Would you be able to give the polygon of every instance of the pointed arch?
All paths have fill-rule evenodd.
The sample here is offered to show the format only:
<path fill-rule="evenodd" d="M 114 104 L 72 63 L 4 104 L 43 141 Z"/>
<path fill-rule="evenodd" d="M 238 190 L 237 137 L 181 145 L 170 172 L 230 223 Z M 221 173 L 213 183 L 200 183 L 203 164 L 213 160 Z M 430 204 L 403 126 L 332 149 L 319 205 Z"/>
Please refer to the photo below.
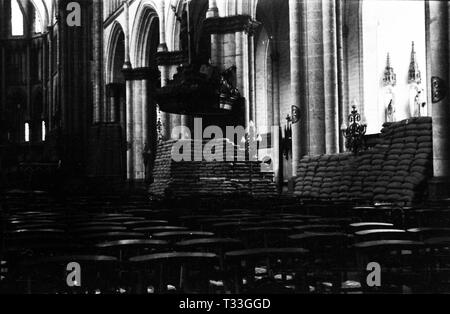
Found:
<path fill-rule="evenodd" d="M 111 83 L 120 80 L 122 80 L 121 73 L 120 74 L 123 65 L 124 59 L 124 49 L 125 51 L 124 42 L 124 32 L 122 27 L 120 23 L 114 22 L 110 36 L 108 42 L 107 49 L 106 72 L 106 84 Z"/>
<path fill-rule="evenodd" d="M 155 7 L 152 3 L 143 2 L 138 9 L 137 18 L 134 23 L 132 33 L 131 50 L 132 57 L 134 61 L 133 63 L 136 68 L 154 66 L 153 61 L 153 56 L 156 52 L 160 41 L 159 36 L 160 31 L 159 27 L 159 16 Z"/>

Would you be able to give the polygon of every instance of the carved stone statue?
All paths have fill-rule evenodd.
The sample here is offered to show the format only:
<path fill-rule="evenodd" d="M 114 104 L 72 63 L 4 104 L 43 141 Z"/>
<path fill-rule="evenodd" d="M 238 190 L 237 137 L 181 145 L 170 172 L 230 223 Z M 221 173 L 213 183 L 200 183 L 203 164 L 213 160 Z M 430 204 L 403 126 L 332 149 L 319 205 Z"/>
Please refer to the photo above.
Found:
<path fill-rule="evenodd" d="M 421 85 L 417 85 L 414 90 L 415 94 L 412 105 L 412 116 L 416 117 L 420 117 L 427 116 L 427 105 L 425 97 L 425 93 L 423 89 L 419 86 Z"/>
<path fill-rule="evenodd" d="M 385 98 L 385 122 L 394 122 L 396 121 L 395 114 L 396 110 L 395 105 L 395 99 L 394 94 L 391 88 L 390 88 L 386 91 Z"/>
<path fill-rule="evenodd" d="M 393 101 L 391 98 L 391 100 L 386 108 L 386 119 L 385 117 L 386 122 L 395 122 L 395 109 L 393 105 Z"/>

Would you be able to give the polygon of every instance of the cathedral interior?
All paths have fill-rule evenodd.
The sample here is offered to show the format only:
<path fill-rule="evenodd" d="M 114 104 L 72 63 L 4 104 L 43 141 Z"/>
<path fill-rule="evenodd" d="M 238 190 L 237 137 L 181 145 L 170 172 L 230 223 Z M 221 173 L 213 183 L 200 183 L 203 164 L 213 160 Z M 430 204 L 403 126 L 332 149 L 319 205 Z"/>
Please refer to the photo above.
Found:
<path fill-rule="evenodd" d="M 318 294 L 450 292 L 450 35 L 450 5 L 449 1 L 413 0 L 2 0 L 0 4 L 0 293 L 138 294 L 177 293 L 239 294 L 244 293 Z"/>

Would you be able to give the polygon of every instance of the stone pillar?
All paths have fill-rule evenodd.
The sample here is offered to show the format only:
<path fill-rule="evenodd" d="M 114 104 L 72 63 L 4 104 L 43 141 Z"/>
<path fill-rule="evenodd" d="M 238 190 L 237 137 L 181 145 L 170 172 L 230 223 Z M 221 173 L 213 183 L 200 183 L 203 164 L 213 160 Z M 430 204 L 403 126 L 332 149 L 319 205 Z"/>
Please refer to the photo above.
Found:
<path fill-rule="evenodd" d="M 168 48 L 166 42 L 166 33 L 165 29 L 166 25 L 165 6 L 165 1 L 162 1 L 161 5 L 161 9 L 162 13 L 160 17 L 160 24 L 159 22 L 160 30 L 160 44 L 158 47 L 158 52 L 167 52 Z M 165 140 L 170 138 L 170 114 L 163 112 L 159 112 L 159 118 L 161 122 L 162 126 L 162 136 Z M 159 70 L 161 74 L 161 87 L 165 86 L 167 81 L 169 78 L 169 70 L 168 66 L 159 66 Z"/>
<path fill-rule="evenodd" d="M 221 53 L 220 53 L 222 46 L 220 42 L 220 35 L 216 34 L 212 34 L 211 37 L 211 61 L 212 65 L 220 67 L 221 63 Z M 209 0 L 209 8 L 207 12 L 206 17 L 209 18 L 218 17 L 219 13 L 216 0 Z"/>
<path fill-rule="evenodd" d="M 142 80 L 133 80 L 134 89 L 133 93 L 134 97 L 133 102 L 133 137 L 132 146 L 134 169 L 134 181 L 144 180 L 144 170 L 143 153 L 144 149 L 143 144 L 143 122 L 142 115 L 143 117 L 142 104 L 142 97 L 143 93 L 142 88 Z"/>
<path fill-rule="evenodd" d="M 335 154 L 339 152 L 339 135 L 340 137 L 339 127 L 338 76 L 337 49 L 336 11 L 336 0 L 327 0 L 322 2 L 323 14 L 323 37 L 324 53 L 323 58 L 324 66 L 323 70 L 324 78 L 325 114 L 325 134 L 326 154 Z"/>
<path fill-rule="evenodd" d="M 308 111 L 308 142 L 309 154 L 313 155 L 317 155 L 325 153 L 326 144 L 325 139 L 325 102 L 324 91 L 325 85 L 324 66 L 323 21 L 322 0 L 306 0 L 304 3 L 305 10 L 303 10 L 305 15 L 304 26 L 304 40 L 306 68 L 304 82 L 305 86 L 306 104 Z"/>
<path fill-rule="evenodd" d="M 127 180 L 134 180 L 134 174 L 133 141 L 134 143 L 133 128 L 134 119 L 133 110 L 133 80 L 127 80 L 126 83 L 126 138 L 127 160 Z"/>
<path fill-rule="evenodd" d="M 343 123 L 347 124 L 347 121 L 349 113 L 348 99 L 347 72 L 345 69 L 345 49 L 343 32 L 344 32 L 343 14 L 344 10 L 344 0 L 336 0 L 336 17 L 337 39 L 338 72 L 338 81 L 339 121 L 339 129 Z M 340 152 L 345 152 L 345 139 L 343 135 L 339 131 L 340 137 L 339 144 Z"/>
<path fill-rule="evenodd" d="M 224 69 L 227 69 L 231 67 L 236 65 L 236 45 L 235 34 L 233 33 L 231 34 L 226 34 L 224 35 L 223 52 L 223 59 Z"/>
<path fill-rule="evenodd" d="M 135 138 L 134 129 L 135 117 L 134 113 L 135 109 L 134 101 L 133 88 L 134 82 L 130 78 L 126 80 L 126 137 L 127 159 L 127 179 L 131 181 L 136 180 L 135 173 L 135 146 L 134 148 Z M 132 66 L 130 60 L 130 53 L 129 18 L 129 5 L 127 0 L 124 0 L 124 9 L 125 23 L 124 27 L 125 47 L 124 65 L 123 68 L 125 70 L 130 70 Z"/>
<path fill-rule="evenodd" d="M 180 125 L 184 127 L 182 128 L 186 128 L 189 129 L 190 127 L 190 125 L 189 116 L 185 115 L 180 115 Z M 188 135 L 187 133 L 183 131 L 182 138 L 184 139 L 188 139 Z"/>
<path fill-rule="evenodd" d="M 235 33 L 235 54 L 236 76 L 236 87 L 239 91 L 244 98 L 245 96 L 245 92 L 244 83 L 245 79 L 244 70 L 244 39 L 246 35 L 243 31 L 239 31 Z M 249 118 L 247 114 L 249 110 L 244 110 L 244 117 L 242 117 L 245 127 L 248 127 Z M 242 14 L 242 4 L 237 2 L 237 14 Z M 248 98 L 245 98 L 245 106 L 247 109 Z"/>
<path fill-rule="evenodd" d="M 249 35 L 246 33 L 242 33 L 242 56 L 243 62 L 242 73 L 243 91 L 242 95 L 245 99 L 244 117 L 245 123 L 245 127 L 247 128 L 251 119 L 251 111 L 250 106 L 251 102 L 250 83 L 250 73 L 249 58 L 250 60 L 249 51 L 249 44 L 248 39 Z"/>
<path fill-rule="evenodd" d="M 273 91 L 272 98 L 272 107 L 273 117 L 272 124 L 273 126 L 271 130 L 273 134 L 273 141 L 272 145 L 273 149 L 273 160 L 275 180 L 278 186 L 281 186 L 283 182 L 282 160 L 280 148 L 280 135 L 281 131 L 280 126 L 281 121 L 280 116 L 280 90 L 279 77 L 279 55 L 272 55 L 272 87 Z"/>
<path fill-rule="evenodd" d="M 302 58 L 301 35 L 300 31 L 301 27 L 301 0 L 289 0 L 290 36 L 290 53 L 291 83 L 292 105 L 299 110 L 300 116 L 299 120 L 292 124 L 292 166 L 293 176 L 296 176 L 299 162 L 302 156 L 306 151 L 302 149 L 302 141 L 306 141 L 306 138 L 302 137 L 302 128 L 307 120 L 305 115 L 307 114 L 307 108 L 305 108 L 305 104 L 302 104 L 301 96 L 302 91 L 301 82 L 301 73 L 302 69 L 301 64 Z"/>
<path fill-rule="evenodd" d="M 209 0 L 209 7 L 207 13 L 207 18 L 214 17 L 218 17 L 219 15 L 217 4 L 217 0 Z"/>
<path fill-rule="evenodd" d="M 433 165 L 434 177 L 430 183 L 430 198 L 435 199 L 449 198 L 450 192 L 449 180 L 450 174 L 450 147 L 449 116 L 450 112 L 449 107 L 449 95 L 448 91 L 449 83 L 449 49 L 448 26 L 449 10 L 447 1 L 428 1 L 429 9 L 429 26 L 429 48 L 427 53 L 430 53 L 431 69 L 431 79 L 436 78 L 444 84 L 438 86 L 445 89 L 445 94 L 441 96 L 437 94 L 432 86 L 431 94 L 434 99 L 432 107 L 433 159 Z"/>
<path fill-rule="evenodd" d="M 149 95 L 149 79 L 145 79 L 140 82 L 141 83 L 141 87 L 142 105 L 141 103 L 142 111 L 142 144 L 144 149 L 146 148 L 145 147 L 149 145 L 149 129 L 148 118 L 150 106 Z"/>
<path fill-rule="evenodd" d="M 248 34 L 249 64 L 249 72 L 250 88 L 249 93 L 250 91 L 250 120 L 256 124 L 256 80 L 255 57 L 255 52 L 254 29 Z"/>
<path fill-rule="evenodd" d="M 103 78 L 103 11 L 103 5 L 101 0 L 93 0 L 93 27 L 92 31 L 93 37 L 93 53 L 94 57 L 93 66 L 94 67 L 93 71 L 94 75 L 93 82 L 93 91 L 94 95 L 93 104 L 93 122 L 96 123 L 101 122 L 102 118 L 102 107 Z"/>
<path fill-rule="evenodd" d="M 131 68 L 130 55 L 130 35 L 129 26 L 130 22 L 129 17 L 129 5 L 127 0 L 124 0 L 124 14 L 125 18 L 124 33 L 125 40 L 124 55 L 124 67 L 125 69 L 129 69 Z"/>
<path fill-rule="evenodd" d="M 241 32 L 236 32 L 235 35 L 235 52 L 236 58 L 235 56 L 236 72 L 236 82 L 237 80 L 236 86 L 238 90 L 239 90 L 242 95 L 243 91 L 243 66 L 244 62 L 243 57 L 243 33 Z"/>

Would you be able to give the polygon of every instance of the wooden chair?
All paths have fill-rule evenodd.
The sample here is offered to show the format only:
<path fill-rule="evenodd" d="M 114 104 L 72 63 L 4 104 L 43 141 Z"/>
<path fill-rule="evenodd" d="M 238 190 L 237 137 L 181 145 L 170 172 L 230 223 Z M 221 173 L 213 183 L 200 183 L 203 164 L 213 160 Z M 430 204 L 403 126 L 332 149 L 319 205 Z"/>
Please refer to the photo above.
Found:
<path fill-rule="evenodd" d="M 152 238 L 157 239 L 165 240 L 171 243 L 173 243 L 185 240 L 191 239 L 195 239 L 213 237 L 214 233 L 210 232 L 194 231 L 170 231 L 168 232 L 161 232 L 152 234 Z"/>
<path fill-rule="evenodd" d="M 316 292 L 326 292 L 323 288 L 328 287 L 329 292 L 340 293 L 341 284 L 347 280 L 348 269 L 352 266 L 348 260 L 352 256 L 352 252 L 348 248 L 350 242 L 350 238 L 346 233 L 340 232 L 305 232 L 305 233 L 290 235 L 289 238 L 291 246 L 296 246 L 308 249 L 310 253 L 307 265 L 309 275 L 307 279 L 309 285 L 315 287 Z"/>
<path fill-rule="evenodd" d="M 100 291 L 104 293 L 114 293 L 117 282 L 117 275 L 118 261 L 115 257 L 92 255 L 78 255 L 74 256 L 53 256 L 34 259 L 23 262 L 20 266 L 23 277 L 17 280 L 25 280 L 27 293 L 96 293 L 96 291 Z M 67 277 L 68 273 L 67 268 L 68 264 L 73 262 L 79 263 L 81 270 L 81 287 L 69 287 L 67 284 Z"/>
<path fill-rule="evenodd" d="M 423 251 L 425 247 L 423 242 L 399 239 L 395 240 L 380 240 L 355 243 L 353 246 L 357 255 L 358 270 L 360 268 L 360 282 L 363 283 L 363 291 L 371 293 L 386 293 L 391 292 L 402 293 L 404 285 L 408 285 L 413 289 L 419 289 L 420 285 L 422 290 L 426 285 L 427 280 L 426 267 L 423 262 Z M 381 287 L 367 287 L 366 280 L 367 273 L 366 268 L 369 262 L 375 262 L 379 264 L 381 268 L 381 277 L 382 283 Z"/>
<path fill-rule="evenodd" d="M 257 268 L 265 267 L 267 273 L 261 277 L 273 283 L 275 273 L 280 272 L 282 275 L 281 281 L 287 280 L 287 273 L 295 269 L 296 281 L 301 283 L 303 276 L 303 264 L 308 250 L 300 248 L 287 247 L 289 248 L 259 248 L 235 251 L 232 251 L 225 254 L 226 263 L 231 269 L 233 275 L 234 287 L 233 293 L 252 292 L 257 292 L 258 283 L 255 277 L 260 277 L 256 272 Z M 290 290 L 275 284 L 276 289 L 272 292 L 282 292 L 286 293 Z"/>
<path fill-rule="evenodd" d="M 157 293 L 166 293 L 168 284 L 176 287 L 178 292 L 187 293 L 196 291 L 206 293 L 210 290 L 209 281 L 213 276 L 214 268 L 219 262 L 218 256 L 212 253 L 192 252 L 171 252 L 169 253 L 159 253 L 134 257 L 130 258 L 130 262 L 134 265 L 135 269 L 141 272 L 140 279 L 137 290 L 138 293 L 142 293 L 146 287 L 153 285 Z"/>
<path fill-rule="evenodd" d="M 350 232 L 354 233 L 355 232 L 364 230 L 383 229 L 391 229 L 395 226 L 391 223 L 381 222 L 359 222 L 357 223 L 353 223 L 349 225 L 350 229 Z"/>
<path fill-rule="evenodd" d="M 407 240 L 411 239 L 411 235 L 407 232 L 401 229 L 371 229 L 369 230 L 361 230 L 354 233 L 356 242 L 361 242 L 381 240 Z"/>

